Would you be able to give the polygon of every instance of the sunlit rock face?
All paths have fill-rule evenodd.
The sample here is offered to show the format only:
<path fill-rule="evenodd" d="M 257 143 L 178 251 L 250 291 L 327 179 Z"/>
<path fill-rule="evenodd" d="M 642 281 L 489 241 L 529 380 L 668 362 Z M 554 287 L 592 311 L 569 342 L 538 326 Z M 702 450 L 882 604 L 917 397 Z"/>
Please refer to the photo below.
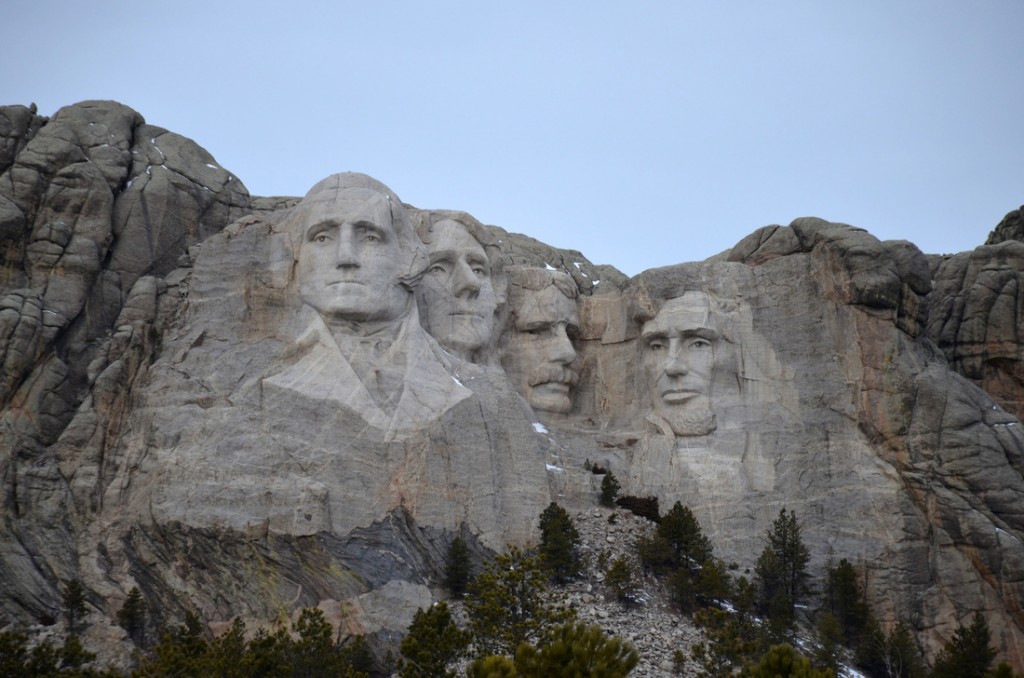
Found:
<path fill-rule="evenodd" d="M 114 102 L 85 102 L 45 119 L 26 107 L 0 107 L 0 363 L 0 478 L 4 486 L 0 547 L 0 608 L 4 623 L 58 615 L 61 581 L 80 578 L 88 589 L 96 629 L 108 625 L 130 589 L 138 585 L 161 621 L 177 621 L 190 609 L 218 628 L 236 616 L 259 623 L 318 604 L 344 633 L 368 633 L 383 652 L 436 593 L 449 540 L 463 534 L 477 555 L 536 539 L 536 518 L 552 498 L 574 510 L 596 503 L 599 480 L 583 468 L 588 459 L 614 470 L 626 493 L 689 505 L 726 561 L 751 568 L 770 524 L 784 506 L 800 518 L 816 577 L 828 561 L 846 558 L 858 567 L 875 613 L 884 621 L 905 620 L 931 654 L 975 611 L 983 611 L 1005 658 L 1024 669 L 1024 543 L 1019 324 L 1024 245 L 1009 236 L 968 253 L 928 258 L 908 242 L 880 242 L 863 230 L 810 218 L 757 230 L 719 258 L 645 271 L 632 279 L 583 257 L 483 223 L 460 211 L 415 209 L 376 179 L 349 172 L 325 178 L 303 198 L 254 198 L 204 150 Z"/>

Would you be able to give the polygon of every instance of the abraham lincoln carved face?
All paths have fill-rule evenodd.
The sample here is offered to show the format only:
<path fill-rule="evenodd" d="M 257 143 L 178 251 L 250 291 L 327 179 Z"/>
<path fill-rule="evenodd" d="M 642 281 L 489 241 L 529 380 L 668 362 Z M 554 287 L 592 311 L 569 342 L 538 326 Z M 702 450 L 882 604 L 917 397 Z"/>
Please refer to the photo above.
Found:
<path fill-rule="evenodd" d="M 679 297 L 668 300 L 653 319 L 643 324 L 640 340 L 642 347 L 643 362 L 654 413 L 666 422 L 677 436 L 705 435 L 715 429 L 715 419 L 711 407 L 712 376 L 720 337 L 711 308 L 709 296 L 701 292 L 688 292 Z"/>

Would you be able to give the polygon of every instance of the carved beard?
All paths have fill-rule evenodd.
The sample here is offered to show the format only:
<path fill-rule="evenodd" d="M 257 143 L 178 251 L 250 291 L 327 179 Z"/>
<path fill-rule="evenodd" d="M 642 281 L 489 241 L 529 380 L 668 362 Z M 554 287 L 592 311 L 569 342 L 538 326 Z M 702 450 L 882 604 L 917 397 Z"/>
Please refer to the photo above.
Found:
<path fill-rule="evenodd" d="M 700 397 L 697 402 L 689 403 L 686 407 L 662 408 L 656 413 L 667 422 L 676 436 L 696 436 L 707 435 L 717 428 L 715 415 L 710 406 L 710 400 L 705 397 Z"/>

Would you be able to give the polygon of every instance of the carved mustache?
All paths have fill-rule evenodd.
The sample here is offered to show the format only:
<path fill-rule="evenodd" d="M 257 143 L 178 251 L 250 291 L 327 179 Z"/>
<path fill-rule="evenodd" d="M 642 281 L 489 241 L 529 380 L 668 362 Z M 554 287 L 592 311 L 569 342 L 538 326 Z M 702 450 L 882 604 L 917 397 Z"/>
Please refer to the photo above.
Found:
<path fill-rule="evenodd" d="M 530 375 L 528 383 L 531 387 L 547 383 L 559 383 L 573 386 L 577 384 L 579 380 L 579 376 L 577 372 L 569 368 L 554 364 L 545 364 L 536 368 Z"/>

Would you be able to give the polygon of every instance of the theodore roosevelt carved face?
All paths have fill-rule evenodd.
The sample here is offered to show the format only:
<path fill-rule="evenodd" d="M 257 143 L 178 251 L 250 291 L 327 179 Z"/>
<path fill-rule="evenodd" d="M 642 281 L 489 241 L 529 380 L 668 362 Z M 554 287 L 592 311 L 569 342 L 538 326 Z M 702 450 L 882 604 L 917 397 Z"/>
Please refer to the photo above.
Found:
<path fill-rule="evenodd" d="M 574 391 L 579 375 L 573 368 L 577 355 L 576 349 L 579 333 L 576 299 L 579 293 L 576 284 L 565 272 L 533 268 L 509 270 L 509 327 L 506 332 L 502 363 L 517 389 L 536 411 L 563 414 L 572 410 Z"/>
<path fill-rule="evenodd" d="M 720 335 L 713 316 L 709 297 L 701 292 L 686 292 L 680 297 L 668 300 L 654 318 L 642 326 L 640 339 L 642 347 L 643 363 L 655 415 L 661 418 L 677 436 L 705 435 L 715 429 L 715 419 L 711 407 L 712 374 Z"/>
<path fill-rule="evenodd" d="M 429 333 L 442 345 L 462 358 L 475 362 L 482 362 L 481 353 L 490 345 L 494 329 L 498 300 L 493 284 L 491 263 L 483 246 L 466 226 L 453 219 L 443 219 L 421 232 L 429 254 L 429 264 L 419 288 L 421 304 L 421 321 Z"/>

